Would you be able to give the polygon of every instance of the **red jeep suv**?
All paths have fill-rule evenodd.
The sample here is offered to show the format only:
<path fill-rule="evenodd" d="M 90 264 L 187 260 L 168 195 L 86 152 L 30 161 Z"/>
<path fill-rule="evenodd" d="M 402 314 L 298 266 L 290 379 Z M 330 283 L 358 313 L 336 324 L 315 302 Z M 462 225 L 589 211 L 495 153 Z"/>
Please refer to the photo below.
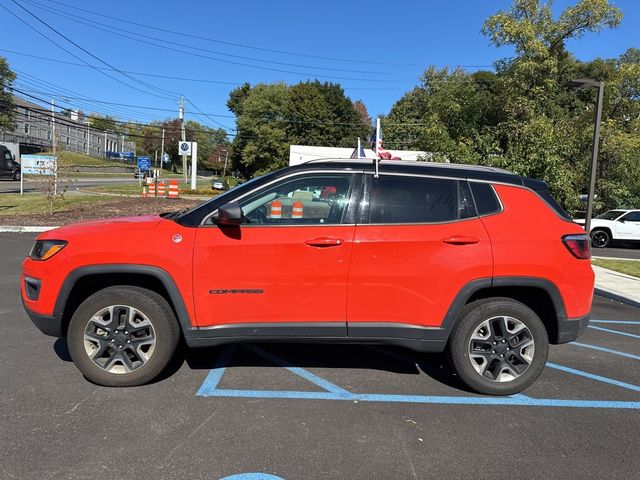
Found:
<path fill-rule="evenodd" d="M 23 266 L 20 293 L 29 316 L 43 333 L 66 338 L 72 359 L 87 379 L 105 386 L 130 386 L 144 384 L 158 375 L 173 355 L 181 335 L 188 346 L 197 347 L 244 341 L 344 342 L 398 345 L 422 352 L 448 352 L 455 371 L 468 386 L 481 394 L 506 395 L 521 391 L 535 381 L 545 365 L 549 344 L 574 341 L 588 325 L 594 285 L 587 235 L 550 196 L 545 183 L 489 167 L 398 161 L 381 162 L 378 174 L 369 161 L 316 161 L 276 171 L 241 185 L 190 210 L 162 215 L 111 219 L 67 226 L 40 234 Z"/>

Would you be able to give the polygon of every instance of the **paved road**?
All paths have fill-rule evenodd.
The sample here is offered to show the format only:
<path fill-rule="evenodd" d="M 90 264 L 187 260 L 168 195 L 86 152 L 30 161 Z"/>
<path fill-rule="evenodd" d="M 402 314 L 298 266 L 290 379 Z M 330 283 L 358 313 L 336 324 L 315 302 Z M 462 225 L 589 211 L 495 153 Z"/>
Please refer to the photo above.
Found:
<path fill-rule="evenodd" d="M 147 386 L 125 389 L 100 388 L 86 381 L 70 362 L 65 342 L 41 335 L 23 312 L 17 291 L 20 263 L 30 247 L 33 235 L 0 234 L 0 297 L 0 412 L 0 479 L 86 479 L 103 478 L 174 479 L 218 479 L 238 473 L 263 472 L 288 480 L 300 479 L 513 478 L 636 478 L 640 467 L 638 440 L 640 421 L 640 310 L 596 297 L 592 327 L 576 343 L 552 347 L 548 367 L 523 397 L 494 399 L 466 392 L 437 356 L 423 357 L 401 349 L 358 346 L 245 345 L 186 352 L 160 381 Z"/>
<path fill-rule="evenodd" d="M 635 244 L 627 244 L 623 246 L 618 246 L 614 248 L 592 248 L 591 252 L 593 256 L 606 257 L 628 259 L 636 259 L 640 260 L 640 242 Z"/>
<path fill-rule="evenodd" d="M 95 187 L 95 186 L 115 184 L 133 184 L 139 182 L 130 175 L 128 176 L 121 176 L 113 177 L 109 176 L 99 177 L 81 177 L 73 178 L 69 184 L 69 189 L 74 190 L 80 188 Z M 0 180 L 0 193 L 20 193 L 20 182 L 3 180 Z M 30 180 L 25 180 L 23 188 L 25 192 L 39 192 L 38 183 Z"/>

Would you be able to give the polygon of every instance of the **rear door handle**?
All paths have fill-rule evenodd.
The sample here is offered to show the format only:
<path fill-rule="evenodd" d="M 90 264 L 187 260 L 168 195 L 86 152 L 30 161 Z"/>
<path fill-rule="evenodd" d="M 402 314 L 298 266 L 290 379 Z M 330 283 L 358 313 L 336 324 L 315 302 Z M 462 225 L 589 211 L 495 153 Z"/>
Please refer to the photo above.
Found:
<path fill-rule="evenodd" d="M 442 239 L 442 242 L 453 245 L 462 245 L 475 244 L 480 242 L 480 239 L 478 237 L 459 235 L 455 235 Z"/>
<path fill-rule="evenodd" d="M 317 247 L 326 247 L 339 246 L 343 244 L 343 240 L 338 238 L 328 237 L 316 237 L 316 238 L 305 241 L 305 244 L 310 246 Z"/>

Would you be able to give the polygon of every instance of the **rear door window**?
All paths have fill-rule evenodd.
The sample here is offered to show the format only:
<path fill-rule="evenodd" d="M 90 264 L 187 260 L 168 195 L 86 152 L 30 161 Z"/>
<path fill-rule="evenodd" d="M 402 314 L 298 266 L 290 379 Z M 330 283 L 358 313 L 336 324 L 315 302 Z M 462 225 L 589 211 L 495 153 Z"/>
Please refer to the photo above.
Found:
<path fill-rule="evenodd" d="M 374 177 L 371 192 L 369 223 L 395 224 L 413 224 L 447 222 L 475 216 L 475 211 L 466 181 L 420 177 L 381 175 L 378 179 Z"/>

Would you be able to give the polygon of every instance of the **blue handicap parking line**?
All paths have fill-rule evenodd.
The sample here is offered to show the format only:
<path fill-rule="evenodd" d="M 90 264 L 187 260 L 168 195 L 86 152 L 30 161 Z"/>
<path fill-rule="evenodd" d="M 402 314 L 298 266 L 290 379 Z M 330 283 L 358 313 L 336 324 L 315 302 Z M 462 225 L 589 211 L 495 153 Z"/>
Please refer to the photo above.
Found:
<path fill-rule="evenodd" d="M 533 398 L 520 394 L 507 397 L 406 395 L 366 393 L 352 393 L 322 378 L 275 355 L 252 345 L 246 345 L 245 348 L 286 369 L 323 389 L 324 391 L 255 390 L 249 389 L 226 389 L 218 388 L 221 379 L 233 356 L 235 345 L 230 345 L 224 349 L 214 367 L 207 376 L 195 395 L 203 397 L 223 397 L 246 398 L 279 399 L 336 400 L 359 402 L 380 402 L 455 405 L 482 405 L 527 406 L 581 408 L 622 409 L 640 410 L 640 402 L 558 399 L 543 399 Z M 640 391 L 638 386 L 549 362 L 546 366 L 568 373 L 635 391 Z M 393 353 L 394 356 L 404 357 Z"/>
<path fill-rule="evenodd" d="M 640 386 L 630 384 L 606 377 L 579 370 L 549 362 L 547 362 L 547 366 L 551 368 L 556 369 L 568 373 L 613 385 L 623 388 L 635 391 L 640 392 Z"/>
<path fill-rule="evenodd" d="M 640 339 L 640 335 L 634 334 L 629 333 L 611 329 L 595 326 L 590 325 L 589 328 L 596 330 L 620 335 Z"/>
<path fill-rule="evenodd" d="M 594 319 L 590 320 L 590 324 L 596 323 L 599 324 L 616 324 L 635 325 L 640 325 L 640 321 L 617 320 L 592 320 Z"/>
<path fill-rule="evenodd" d="M 629 353 L 607 348 L 595 345 L 587 344 L 573 341 L 567 345 L 572 345 L 604 352 L 613 354 L 636 360 L 640 360 L 640 356 Z"/>

